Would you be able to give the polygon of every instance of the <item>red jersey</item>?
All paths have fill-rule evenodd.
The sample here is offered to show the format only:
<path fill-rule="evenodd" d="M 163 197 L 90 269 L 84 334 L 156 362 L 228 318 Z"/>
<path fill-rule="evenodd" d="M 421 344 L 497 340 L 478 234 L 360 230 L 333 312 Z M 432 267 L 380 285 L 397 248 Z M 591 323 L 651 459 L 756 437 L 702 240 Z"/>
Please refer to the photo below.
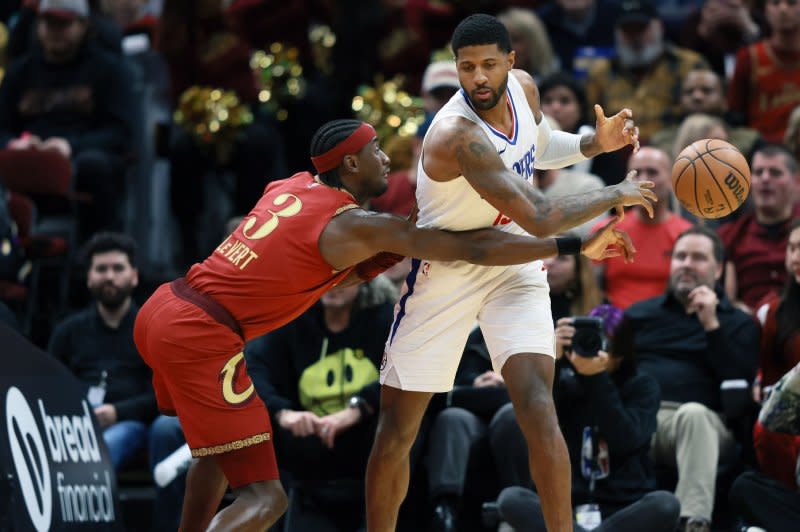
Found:
<path fill-rule="evenodd" d="M 754 211 L 744 214 L 737 220 L 724 224 L 718 229 L 718 233 L 724 244 L 727 258 L 736 267 L 737 297 L 753 309 L 768 293 L 780 291 L 786 279 L 785 257 L 789 234 L 789 226 L 792 219 L 800 215 L 800 205 L 796 205 L 791 218 L 783 222 L 768 226 L 758 223 Z"/>
<path fill-rule="evenodd" d="M 262 335 L 293 320 L 312 305 L 328 290 L 346 277 L 353 268 L 336 271 L 323 258 L 318 247 L 318 240 L 327 223 L 339 213 L 358 206 L 354 198 L 347 192 L 330 187 L 318 181 L 307 171 L 288 178 L 270 183 L 259 201 L 233 233 L 228 236 L 207 259 L 191 268 L 186 277 L 189 284 L 197 290 L 210 296 L 230 313 L 240 325 L 246 340 Z"/>
<path fill-rule="evenodd" d="M 643 220 L 641 216 L 634 212 L 630 212 L 617 227 L 627 232 L 635 244 L 637 251 L 637 260 L 627 264 L 622 257 L 615 257 L 602 262 L 605 266 L 605 283 L 606 295 L 610 303 L 619 308 L 624 309 L 639 301 L 663 294 L 668 284 L 672 249 L 678 236 L 693 224 L 678 215 L 672 214 L 661 223 L 649 223 Z M 609 220 L 606 219 L 594 226 L 592 233 L 598 230 Z"/>
<path fill-rule="evenodd" d="M 770 142 L 782 143 L 790 112 L 800 103 L 800 57 L 787 54 L 778 57 L 767 41 L 763 40 L 740 50 L 737 54 L 736 66 L 729 92 L 729 103 L 732 110 L 746 115 L 748 126 L 757 130 Z"/>

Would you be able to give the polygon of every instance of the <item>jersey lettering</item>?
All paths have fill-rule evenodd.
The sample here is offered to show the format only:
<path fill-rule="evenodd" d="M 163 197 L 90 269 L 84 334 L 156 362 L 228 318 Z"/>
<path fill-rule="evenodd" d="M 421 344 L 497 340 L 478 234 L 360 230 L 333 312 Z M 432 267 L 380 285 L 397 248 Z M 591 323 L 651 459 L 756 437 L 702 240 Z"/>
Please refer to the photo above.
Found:
<path fill-rule="evenodd" d="M 257 217 L 254 215 L 248 219 L 243 228 L 243 235 L 250 240 L 257 240 L 266 237 L 278 227 L 279 222 L 281 217 L 289 217 L 297 215 L 302 210 L 302 201 L 296 196 L 289 193 L 285 193 L 277 196 L 273 202 L 274 206 L 281 206 L 292 198 L 293 202 L 277 212 L 270 209 L 266 211 L 271 215 L 270 219 L 265 222 L 256 230 L 249 234 L 257 222 Z"/>

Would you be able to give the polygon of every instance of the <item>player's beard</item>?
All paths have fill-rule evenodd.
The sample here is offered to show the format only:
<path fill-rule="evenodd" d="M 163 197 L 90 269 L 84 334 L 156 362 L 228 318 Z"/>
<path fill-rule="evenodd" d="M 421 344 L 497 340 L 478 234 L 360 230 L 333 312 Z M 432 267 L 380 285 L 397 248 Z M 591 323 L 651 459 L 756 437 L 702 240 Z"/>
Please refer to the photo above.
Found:
<path fill-rule="evenodd" d="M 496 91 L 488 87 L 479 87 L 473 90 L 470 96 L 470 102 L 472 103 L 473 107 L 479 110 L 488 110 L 495 107 L 504 93 L 506 92 L 508 80 L 508 73 Z M 488 100 L 484 101 L 478 100 L 475 96 L 476 90 L 488 88 L 492 91 L 492 97 Z"/>
<path fill-rule="evenodd" d="M 129 283 L 119 287 L 115 286 L 110 283 L 104 283 L 90 288 L 90 292 L 96 301 L 109 310 L 113 311 L 119 309 L 131 295 L 134 287 Z"/>

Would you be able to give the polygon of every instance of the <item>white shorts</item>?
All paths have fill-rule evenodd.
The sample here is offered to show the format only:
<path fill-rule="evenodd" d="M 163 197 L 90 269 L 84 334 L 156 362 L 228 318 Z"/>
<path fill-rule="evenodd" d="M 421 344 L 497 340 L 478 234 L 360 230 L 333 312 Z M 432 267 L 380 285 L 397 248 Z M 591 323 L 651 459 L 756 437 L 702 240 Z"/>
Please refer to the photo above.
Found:
<path fill-rule="evenodd" d="M 381 367 L 381 383 L 409 391 L 444 392 L 452 389 L 456 372 L 469 334 L 477 321 L 482 330 L 495 372 L 500 372 L 507 359 L 516 353 L 537 353 L 554 357 L 554 332 L 546 272 L 541 261 L 515 266 L 493 267 L 479 266 L 463 263 L 447 263 L 414 259 L 400 299 L 395 307 L 395 317 L 389 334 Z"/>

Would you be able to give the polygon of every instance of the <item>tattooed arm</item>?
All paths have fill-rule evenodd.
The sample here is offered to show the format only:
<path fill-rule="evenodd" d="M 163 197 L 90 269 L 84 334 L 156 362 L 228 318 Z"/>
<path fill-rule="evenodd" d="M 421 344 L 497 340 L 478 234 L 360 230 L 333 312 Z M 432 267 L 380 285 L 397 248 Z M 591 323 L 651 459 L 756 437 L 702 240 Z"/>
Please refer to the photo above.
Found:
<path fill-rule="evenodd" d="M 441 119 L 426 140 L 423 153 L 423 163 L 427 174 L 434 180 L 447 181 L 463 175 L 480 196 L 531 234 L 540 237 L 558 233 L 590 220 L 617 206 L 642 205 L 652 214 L 651 201 L 657 201 L 652 189 L 654 183 L 647 181 L 634 181 L 631 174 L 620 184 L 589 192 L 558 198 L 548 198 L 515 173 L 507 168 L 482 129 L 476 123 L 464 118 Z"/>

